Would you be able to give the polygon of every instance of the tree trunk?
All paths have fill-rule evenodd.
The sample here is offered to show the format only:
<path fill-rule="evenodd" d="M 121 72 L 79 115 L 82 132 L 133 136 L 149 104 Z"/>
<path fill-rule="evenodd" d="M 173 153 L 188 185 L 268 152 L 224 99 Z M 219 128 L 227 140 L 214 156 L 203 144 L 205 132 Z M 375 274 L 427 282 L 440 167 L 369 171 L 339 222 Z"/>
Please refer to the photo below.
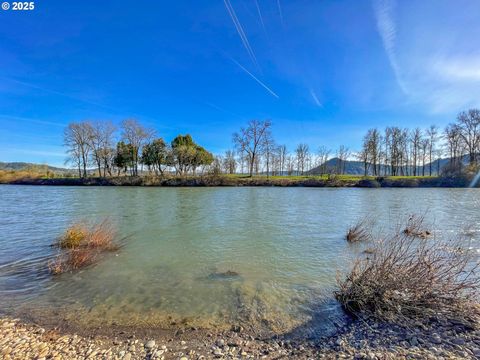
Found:
<path fill-rule="evenodd" d="M 85 178 L 87 177 L 86 164 L 86 160 L 84 156 L 83 159 L 83 177 Z"/>
<path fill-rule="evenodd" d="M 253 173 L 253 169 L 255 160 L 255 156 L 253 153 L 252 156 L 250 160 L 249 176 L 252 177 Z"/>
<path fill-rule="evenodd" d="M 432 176 L 432 164 L 433 166 L 432 161 L 432 151 L 430 148 L 430 176 Z"/>

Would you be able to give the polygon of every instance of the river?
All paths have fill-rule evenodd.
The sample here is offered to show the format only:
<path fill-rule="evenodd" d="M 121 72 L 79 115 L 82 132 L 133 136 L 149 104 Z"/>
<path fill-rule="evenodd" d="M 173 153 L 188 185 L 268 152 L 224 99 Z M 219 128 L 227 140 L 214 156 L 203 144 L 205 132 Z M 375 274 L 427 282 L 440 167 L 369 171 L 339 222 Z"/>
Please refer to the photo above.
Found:
<path fill-rule="evenodd" d="M 348 227 L 367 214 L 375 219 L 377 231 L 390 231 L 412 213 L 424 215 L 435 231 L 435 238 L 427 241 L 464 234 L 467 246 L 478 252 L 480 248 L 480 193 L 478 189 L 433 189 L 271 188 L 263 187 L 201 188 L 91 187 L 18 186 L 3 185 L 0 189 L 0 292 L 1 312 L 10 315 L 71 322 L 87 327 L 115 325 L 161 327 L 192 326 L 206 328 L 222 328 L 237 324 L 254 329 L 276 333 L 323 332 L 331 330 L 344 316 L 332 296 L 337 271 L 345 271 L 368 245 L 350 244 L 344 240 Z M 80 220 L 91 220 L 109 218 L 116 225 L 125 245 L 118 253 L 109 254 L 95 265 L 74 273 L 53 276 L 48 273 L 47 263 L 58 251 L 52 244 L 71 223 Z"/>

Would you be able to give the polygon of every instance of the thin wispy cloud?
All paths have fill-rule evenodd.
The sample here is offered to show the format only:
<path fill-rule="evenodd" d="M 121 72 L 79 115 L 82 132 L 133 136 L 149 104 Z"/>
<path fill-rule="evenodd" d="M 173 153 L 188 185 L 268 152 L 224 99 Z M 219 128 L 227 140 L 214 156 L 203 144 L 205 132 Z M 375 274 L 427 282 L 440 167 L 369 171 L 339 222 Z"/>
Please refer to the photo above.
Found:
<path fill-rule="evenodd" d="M 280 1 L 281 0 L 277 0 L 277 5 L 279 13 L 280 19 L 282 26 L 282 27 L 286 28 L 285 27 L 283 15 L 282 7 Z"/>
<path fill-rule="evenodd" d="M 77 101 L 96 106 L 111 110 L 117 111 L 117 110 L 106 105 L 95 102 L 78 97 L 62 92 L 57 91 L 53 90 L 30 83 L 11 78 L 4 77 L 0 77 L 1 79 L 34 89 L 40 90 L 40 91 L 72 99 Z"/>
<path fill-rule="evenodd" d="M 449 55 L 445 54 L 440 57 L 434 57 L 430 61 L 426 61 L 424 66 L 413 80 L 415 85 L 413 89 L 415 98 L 419 99 L 428 105 L 430 112 L 435 114 L 462 110 L 471 107 L 480 107 L 480 100 L 477 94 L 480 88 L 480 59 L 473 57 L 463 57 L 456 55 Z"/>
<path fill-rule="evenodd" d="M 64 123 L 50 121 L 40 120 L 39 119 L 22 117 L 8 115 L 4 114 L 0 114 L 0 119 L 9 121 L 22 122 L 27 122 L 34 123 L 51 126 L 65 127 L 67 125 Z"/>
<path fill-rule="evenodd" d="M 42 92 L 71 99 L 79 102 L 95 106 L 116 114 L 121 114 L 127 116 L 139 117 L 143 119 L 144 123 L 153 125 L 157 121 L 152 117 L 134 112 L 131 112 L 116 108 L 100 103 L 92 101 L 76 96 L 63 92 L 58 91 L 31 83 L 23 81 L 18 80 L 13 78 L 5 77 L 0 76 L 0 79 L 21 85 L 29 88 L 38 90 Z M 29 120 L 32 121 L 32 119 Z"/>
<path fill-rule="evenodd" d="M 32 150 L 24 149 L 13 148 L 2 152 L 12 154 L 23 154 L 40 156 L 57 157 L 64 157 L 67 155 L 63 152 L 48 151 L 38 150 Z"/>
<path fill-rule="evenodd" d="M 225 5 L 230 16 L 239 35 L 242 42 L 242 43 L 247 51 L 248 54 L 255 66 L 259 68 L 259 63 L 258 65 L 257 59 L 243 28 L 230 2 L 230 0 L 224 0 Z"/>
<path fill-rule="evenodd" d="M 314 90 L 312 89 L 310 89 L 310 93 L 314 101 L 317 106 L 322 107 L 322 105 L 317 96 Z"/>
<path fill-rule="evenodd" d="M 458 56 L 458 55 L 445 59 L 437 59 L 432 65 L 432 67 L 441 78 L 448 81 L 455 81 L 476 82 L 480 81 L 480 54 L 473 55 L 468 53 L 468 56 Z"/>
<path fill-rule="evenodd" d="M 465 26 L 459 26 L 448 17 L 453 10 L 441 4 L 428 6 L 415 5 L 393 0 L 373 0 L 373 6 L 377 28 L 385 51 L 399 87 L 406 96 L 404 106 L 420 106 L 429 113 L 434 114 L 454 113 L 467 108 L 480 106 L 480 100 L 477 94 L 480 88 L 480 54 L 471 41 L 465 42 L 466 37 L 475 38 L 479 31 L 478 27 L 468 25 L 468 17 L 464 18 Z M 397 6 L 407 6 L 411 14 L 409 18 L 395 18 L 395 10 Z M 444 15 L 444 20 L 428 16 L 433 9 Z M 402 27 L 401 39 L 397 30 L 397 25 Z M 402 49 L 402 57 L 397 52 L 398 48 Z M 411 22 L 418 25 L 410 26 Z M 430 11 L 427 15 L 424 11 Z M 398 104 L 397 98 L 394 103 Z"/>
<path fill-rule="evenodd" d="M 233 62 L 241 69 L 253 79 L 266 90 L 273 96 L 278 99 L 279 97 L 274 91 L 256 77 L 244 67 L 242 65 L 232 58 L 230 58 L 232 62 Z"/>
<path fill-rule="evenodd" d="M 395 0 L 374 0 L 373 4 L 377 28 L 381 38 L 384 48 L 398 84 L 401 90 L 406 94 L 408 94 L 408 90 L 402 78 L 401 73 L 396 54 L 395 46 L 396 40 L 396 25 L 393 16 L 394 9 L 396 5 Z"/>
<path fill-rule="evenodd" d="M 242 116 L 238 114 L 227 110 L 219 106 L 209 102 L 206 102 L 205 104 L 214 109 L 221 112 L 226 114 L 231 115 L 240 119 L 244 120 L 247 118 L 244 116 Z"/>

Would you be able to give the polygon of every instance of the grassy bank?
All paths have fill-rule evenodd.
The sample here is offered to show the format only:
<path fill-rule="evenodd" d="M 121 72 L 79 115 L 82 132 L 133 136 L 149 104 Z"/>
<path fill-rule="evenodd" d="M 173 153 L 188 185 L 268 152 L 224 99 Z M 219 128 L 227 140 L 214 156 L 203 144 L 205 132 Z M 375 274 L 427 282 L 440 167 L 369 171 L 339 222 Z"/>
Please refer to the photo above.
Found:
<path fill-rule="evenodd" d="M 256 186 L 301 187 L 365 187 L 369 188 L 392 187 L 468 187 L 469 179 L 465 177 L 431 177 L 427 176 L 407 177 L 403 176 L 375 177 L 370 176 L 366 177 L 353 175 L 293 176 L 256 176 L 250 177 L 243 175 L 228 175 L 178 176 L 141 176 L 131 177 L 127 176 L 100 178 L 96 177 L 81 178 L 75 177 L 49 177 L 39 173 L 17 172 L 11 171 L 7 172 L 0 172 L 0 184 L 41 185 L 108 186 L 228 186 Z"/>

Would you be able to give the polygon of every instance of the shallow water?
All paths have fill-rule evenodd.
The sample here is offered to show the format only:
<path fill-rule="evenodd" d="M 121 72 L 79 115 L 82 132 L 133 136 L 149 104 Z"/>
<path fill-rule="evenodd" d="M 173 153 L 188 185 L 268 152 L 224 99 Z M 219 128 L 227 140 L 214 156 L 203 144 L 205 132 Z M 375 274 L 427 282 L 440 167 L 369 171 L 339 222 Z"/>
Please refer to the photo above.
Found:
<path fill-rule="evenodd" d="M 355 255 L 365 249 L 360 245 L 350 245 L 344 239 L 346 229 L 365 214 L 373 215 L 379 229 L 391 229 L 410 214 L 427 212 L 427 221 L 435 224 L 436 237 L 454 236 L 460 232 L 467 233 L 466 241 L 477 251 L 480 247 L 480 193 L 478 189 L 376 189 L 280 188 L 175 188 L 0 186 L 0 300 L 4 314 L 47 314 L 51 317 L 78 323 L 83 326 L 116 325 L 174 327 L 180 325 L 224 328 L 236 323 L 252 329 L 284 333 L 330 331 L 333 322 L 344 320 L 332 297 L 331 292 L 337 270 L 346 270 Z M 118 227 L 121 236 L 128 236 L 124 247 L 116 254 L 109 254 L 96 265 L 75 273 L 52 277 L 47 273 L 46 262 L 58 251 L 49 245 L 74 221 L 100 219 L 109 216 Z"/>

